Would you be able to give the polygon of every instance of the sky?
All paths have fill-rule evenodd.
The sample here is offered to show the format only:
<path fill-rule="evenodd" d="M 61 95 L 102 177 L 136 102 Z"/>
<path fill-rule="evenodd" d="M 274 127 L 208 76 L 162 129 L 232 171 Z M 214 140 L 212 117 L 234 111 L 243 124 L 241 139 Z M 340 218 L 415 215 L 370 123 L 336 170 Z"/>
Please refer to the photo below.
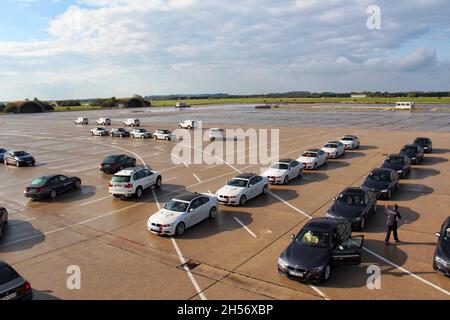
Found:
<path fill-rule="evenodd" d="M 253 0 L 0 0 L 0 101 L 20 100 L 37 97 L 44 100 L 143 95 L 212 93 L 251 94 L 294 91 L 335 92 L 382 91 L 450 91 L 450 0 Z M 374 5 L 380 8 L 380 28 L 368 28 L 367 21 L 373 14 L 366 9 Z"/>

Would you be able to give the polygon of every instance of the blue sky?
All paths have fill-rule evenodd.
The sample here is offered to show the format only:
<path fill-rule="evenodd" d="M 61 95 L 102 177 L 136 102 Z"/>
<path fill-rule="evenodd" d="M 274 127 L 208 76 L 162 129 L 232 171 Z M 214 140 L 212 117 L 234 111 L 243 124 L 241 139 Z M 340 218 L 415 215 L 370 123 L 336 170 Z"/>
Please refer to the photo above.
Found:
<path fill-rule="evenodd" d="M 215 0 L 0 0 L 0 101 L 30 98 L 52 99 L 123 96 L 136 94 L 205 93 L 224 92 L 241 94 L 291 91 L 295 90 L 324 91 L 345 91 L 450 90 L 450 2 L 446 0 L 240 0 L 219 1 Z M 369 5 L 378 5 L 381 9 L 381 30 L 369 30 L 366 25 L 367 16 L 366 10 Z"/>

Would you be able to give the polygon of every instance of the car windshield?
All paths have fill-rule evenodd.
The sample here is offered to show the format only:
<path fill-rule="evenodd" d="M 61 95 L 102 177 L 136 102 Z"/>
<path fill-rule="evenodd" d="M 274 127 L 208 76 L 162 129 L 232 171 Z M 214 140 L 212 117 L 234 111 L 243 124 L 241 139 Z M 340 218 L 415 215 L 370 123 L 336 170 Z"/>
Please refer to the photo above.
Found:
<path fill-rule="evenodd" d="M 6 265 L 2 265 L 4 266 L 0 266 L 0 285 L 5 284 L 19 277 L 19 275 L 10 267 Z"/>
<path fill-rule="evenodd" d="M 364 196 L 363 194 L 353 193 L 345 193 L 341 195 L 337 198 L 336 202 L 340 204 L 354 206 L 364 206 L 365 204 L 364 200 Z"/>
<path fill-rule="evenodd" d="M 272 169 L 276 169 L 287 170 L 289 167 L 289 165 L 285 163 L 277 163 L 271 166 Z"/>
<path fill-rule="evenodd" d="M 30 184 L 31 187 L 40 187 L 44 186 L 47 181 L 47 179 L 43 177 L 39 177 L 41 178 L 38 178 L 32 181 Z"/>
<path fill-rule="evenodd" d="M 336 144 L 327 144 L 323 147 L 326 148 L 336 148 L 339 146 Z"/>
<path fill-rule="evenodd" d="M 148 131 L 145 129 L 139 129 L 138 131 L 144 133 Z"/>
<path fill-rule="evenodd" d="M 429 143 L 428 139 L 422 138 L 418 138 L 417 140 L 416 138 L 414 142 L 418 144 L 427 144 Z"/>
<path fill-rule="evenodd" d="M 417 148 L 418 147 L 412 146 L 407 146 L 403 147 L 402 151 L 407 152 L 416 152 Z"/>
<path fill-rule="evenodd" d="M 130 182 L 130 176 L 123 176 L 115 175 L 114 177 L 113 175 L 112 182 L 124 183 L 125 182 Z"/>
<path fill-rule="evenodd" d="M 108 164 L 110 163 L 114 163 L 116 162 L 118 157 L 116 156 L 109 156 L 105 158 L 103 162 L 104 163 Z"/>
<path fill-rule="evenodd" d="M 401 157 L 390 157 L 388 158 L 387 158 L 386 162 L 390 164 L 397 165 L 402 165 L 404 163 L 404 159 Z"/>
<path fill-rule="evenodd" d="M 389 182 L 391 181 L 391 177 L 389 172 L 386 172 L 379 171 L 375 172 L 371 172 L 368 177 L 369 179 L 374 181 Z"/>
<path fill-rule="evenodd" d="M 20 157 L 23 156 L 27 156 L 28 154 L 27 152 L 23 151 L 16 151 L 15 153 L 14 151 L 14 156 Z"/>
<path fill-rule="evenodd" d="M 176 200 L 172 200 L 168 202 L 167 202 L 164 207 L 167 210 L 179 212 L 186 212 L 189 205 L 189 203 L 184 202 Z"/>
<path fill-rule="evenodd" d="M 215 133 L 222 133 L 222 130 L 220 129 L 211 129 L 210 132 Z"/>
<path fill-rule="evenodd" d="M 248 182 L 248 180 L 238 179 L 233 179 L 227 182 L 228 187 L 229 186 L 245 188 L 247 186 Z"/>
<path fill-rule="evenodd" d="M 315 152 L 306 152 L 302 154 L 302 157 L 310 157 L 315 158 L 317 157 L 317 153 Z"/>
<path fill-rule="evenodd" d="M 347 141 L 353 141 L 353 138 L 351 137 L 345 137 L 340 140 Z"/>
<path fill-rule="evenodd" d="M 325 232 L 319 231 L 315 231 L 306 229 L 302 229 L 295 239 L 296 244 L 304 245 L 312 247 L 329 248 L 330 246 L 330 234 Z"/>

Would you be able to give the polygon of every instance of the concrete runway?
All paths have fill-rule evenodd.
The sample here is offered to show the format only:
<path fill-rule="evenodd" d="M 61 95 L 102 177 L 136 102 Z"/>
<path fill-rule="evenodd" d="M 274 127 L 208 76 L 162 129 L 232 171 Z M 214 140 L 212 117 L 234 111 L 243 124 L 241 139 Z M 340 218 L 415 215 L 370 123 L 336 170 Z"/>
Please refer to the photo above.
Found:
<path fill-rule="evenodd" d="M 167 113 L 136 113 L 131 110 L 100 111 L 0 116 L 0 147 L 26 150 L 36 157 L 37 166 L 33 168 L 0 167 L 0 203 L 10 211 L 10 222 L 0 243 L 0 259 L 12 264 L 32 284 L 37 299 L 450 299 L 450 279 L 433 272 L 432 262 L 436 241 L 434 234 L 449 214 L 450 200 L 450 114 L 386 112 L 374 113 L 348 112 L 310 112 L 291 110 L 257 111 L 237 108 L 228 110 L 189 110 Z M 183 191 L 214 192 L 240 171 L 260 172 L 260 165 L 173 165 L 170 154 L 175 142 L 88 136 L 92 125 L 82 127 L 73 125 L 73 119 L 86 114 L 92 123 L 100 116 L 111 116 L 114 127 L 120 127 L 122 120 L 128 117 L 138 117 L 149 131 L 159 128 L 176 129 L 177 122 L 187 119 L 203 120 L 205 129 L 212 126 L 254 128 L 273 127 L 280 128 L 280 155 L 297 158 L 305 148 L 317 147 L 344 134 L 357 134 L 362 141 L 360 150 L 350 151 L 341 159 L 332 160 L 324 167 L 284 186 L 270 186 L 270 194 L 249 201 L 245 207 L 221 207 L 216 220 L 204 221 L 174 239 L 155 236 L 146 229 L 147 218 L 163 203 Z M 434 153 L 426 156 L 423 164 L 414 168 L 409 179 L 401 180 L 401 186 L 391 201 L 379 201 L 378 211 L 361 234 L 365 235 L 365 248 L 362 265 L 351 267 L 335 267 L 330 281 L 317 285 L 302 284 L 280 276 L 277 271 L 278 256 L 309 218 L 324 215 L 333 197 L 348 186 L 359 185 L 366 174 L 388 155 L 421 134 L 433 139 Z M 163 189 L 145 192 L 143 199 L 122 201 L 111 197 L 106 188 L 111 176 L 99 172 L 98 165 L 105 156 L 115 153 L 134 154 L 163 175 Z M 32 202 L 23 197 L 23 190 L 27 183 L 39 175 L 49 172 L 80 176 L 83 183 L 82 191 L 58 197 L 53 201 Z M 403 216 L 398 233 L 403 244 L 384 247 L 384 222 L 383 205 L 398 203 Z M 66 285 L 67 267 L 75 264 L 81 268 L 81 290 L 69 290 Z M 368 265 L 378 265 L 382 270 L 381 289 L 369 290 L 366 285 Z M 197 262 L 193 269 L 181 267 L 182 263 L 189 260 Z"/>

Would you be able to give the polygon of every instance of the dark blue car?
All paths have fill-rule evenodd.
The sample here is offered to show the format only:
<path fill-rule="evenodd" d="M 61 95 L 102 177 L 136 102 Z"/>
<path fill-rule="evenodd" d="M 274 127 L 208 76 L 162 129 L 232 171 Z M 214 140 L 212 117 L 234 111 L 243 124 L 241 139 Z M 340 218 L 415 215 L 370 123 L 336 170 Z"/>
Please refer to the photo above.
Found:
<path fill-rule="evenodd" d="M 366 178 L 362 185 L 362 186 L 367 188 L 374 192 L 376 192 L 379 198 L 390 199 L 393 193 L 398 189 L 399 185 L 399 178 L 397 172 L 391 169 L 383 168 L 374 168 L 369 174 Z"/>
<path fill-rule="evenodd" d="M 397 172 L 400 178 L 405 178 L 410 174 L 411 170 L 411 161 L 408 156 L 407 156 L 400 154 L 390 154 L 382 164 L 382 168 L 386 168 L 391 169 Z"/>
<path fill-rule="evenodd" d="M 437 245 L 434 257 L 433 266 L 434 270 L 444 274 L 450 278 L 450 216 L 444 222 L 441 227 L 441 231 L 435 235 L 439 238 Z"/>
<path fill-rule="evenodd" d="M 0 261 L 0 300 L 31 300 L 33 297 L 33 292 L 30 283 L 18 274 L 11 266 L 4 262 Z"/>
<path fill-rule="evenodd" d="M 3 163 L 4 161 L 4 156 L 7 151 L 6 149 L 0 148 L 0 163 Z"/>
<path fill-rule="evenodd" d="M 401 149 L 400 154 L 407 156 L 408 156 L 413 164 L 419 164 L 421 163 L 424 157 L 424 150 L 420 145 L 414 144 L 408 144 L 410 145 L 406 145 Z"/>

